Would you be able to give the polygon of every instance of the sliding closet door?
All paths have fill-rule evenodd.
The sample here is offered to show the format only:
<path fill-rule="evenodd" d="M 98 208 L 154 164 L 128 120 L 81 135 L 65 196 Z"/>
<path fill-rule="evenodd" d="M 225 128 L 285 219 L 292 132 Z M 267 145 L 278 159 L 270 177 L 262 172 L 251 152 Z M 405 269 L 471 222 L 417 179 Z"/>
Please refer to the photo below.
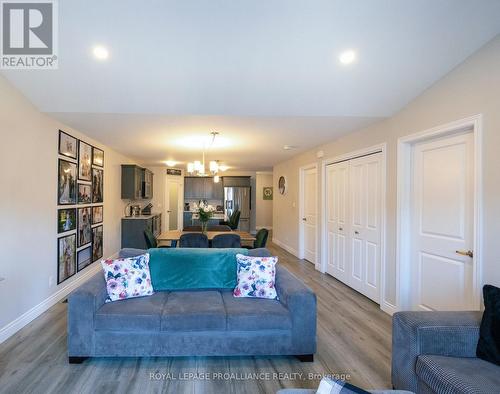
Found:
<path fill-rule="evenodd" d="M 348 267 L 349 257 L 348 242 L 347 237 L 349 233 L 349 223 L 348 219 L 349 209 L 349 166 L 348 161 L 336 164 L 326 166 L 326 198 L 327 204 L 326 208 L 327 222 L 327 272 L 344 283 L 349 284 L 349 276 L 350 268 Z"/>
<path fill-rule="evenodd" d="M 367 156 L 349 161 L 350 197 L 350 232 L 349 236 L 350 246 L 350 265 L 349 282 L 351 287 L 379 303 L 380 275 L 381 246 L 381 153 Z"/>

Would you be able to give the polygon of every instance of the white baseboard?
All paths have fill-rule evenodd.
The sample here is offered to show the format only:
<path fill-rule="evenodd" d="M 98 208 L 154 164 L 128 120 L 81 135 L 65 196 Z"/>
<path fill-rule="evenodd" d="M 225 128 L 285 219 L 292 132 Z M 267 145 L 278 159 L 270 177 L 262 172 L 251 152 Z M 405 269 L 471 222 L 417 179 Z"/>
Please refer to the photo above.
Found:
<path fill-rule="evenodd" d="M 296 257 L 298 257 L 298 251 L 293 248 L 289 246 L 283 242 L 273 237 L 272 240 L 272 242 L 290 253 Z"/>
<path fill-rule="evenodd" d="M 380 305 L 380 309 L 391 316 L 398 311 L 398 308 L 394 305 L 384 300 Z"/>
<path fill-rule="evenodd" d="M 0 344 L 12 336 L 51 307 L 66 297 L 71 292 L 81 285 L 84 282 L 102 269 L 100 264 L 94 264 L 72 282 L 62 287 L 49 297 L 37 305 L 26 312 L 16 319 L 0 329 Z"/>

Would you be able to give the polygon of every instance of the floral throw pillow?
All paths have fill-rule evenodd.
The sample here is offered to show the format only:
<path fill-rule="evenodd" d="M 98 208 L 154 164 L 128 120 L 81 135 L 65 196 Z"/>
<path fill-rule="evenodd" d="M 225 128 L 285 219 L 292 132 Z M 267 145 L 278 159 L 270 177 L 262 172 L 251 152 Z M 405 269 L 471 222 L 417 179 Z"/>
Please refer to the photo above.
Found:
<path fill-rule="evenodd" d="M 152 286 L 149 265 L 149 254 L 147 253 L 136 257 L 116 259 L 117 260 L 110 259 L 102 260 L 101 262 L 104 272 L 106 283 L 108 296 L 105 302 L 110 302 L 125 299 L 152 295 L 154 291 Z"/>
<path fill-rule="evenodd" d="M 237 264 L 237 285 L 233 292 L 234 297 L 250 297 L 272 299 L 278 299 L 277 293 L 275 287 L 275 267 L 278 261 L 278 257 L 254 257 L 236 254 Z"/>

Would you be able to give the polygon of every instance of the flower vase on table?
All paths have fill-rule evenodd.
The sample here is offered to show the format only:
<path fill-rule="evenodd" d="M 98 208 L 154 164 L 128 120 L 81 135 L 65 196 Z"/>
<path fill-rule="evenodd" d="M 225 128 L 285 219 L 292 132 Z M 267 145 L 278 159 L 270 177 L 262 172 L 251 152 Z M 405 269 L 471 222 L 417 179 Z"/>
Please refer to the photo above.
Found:
<path fill-rule="evenodd" d="M 201 225 L 202 233 L 206 234 L 207 232 L 208 227 L 208 223 L 210 219 L 213 215 L 215 211 L 215 207 L 212 206 L 201 201 L 199 205 L 195 206 L 195 212 L 196 212 L 201 223 Z"/>

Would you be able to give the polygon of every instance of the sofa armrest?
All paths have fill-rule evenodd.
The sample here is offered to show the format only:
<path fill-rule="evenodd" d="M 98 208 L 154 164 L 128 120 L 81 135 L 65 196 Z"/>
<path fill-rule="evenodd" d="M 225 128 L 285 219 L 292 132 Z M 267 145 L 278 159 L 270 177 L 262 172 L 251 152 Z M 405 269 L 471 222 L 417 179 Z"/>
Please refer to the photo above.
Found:
<path fill-rule="evenodd" d="M 94 319 L 95 313 L 105 302 L 107 296 L 107 292 L 103 272 L 99 272 L 73 292 L 68 296 L 68 350 L 69 356 L 76 357 L 81 357 L 90 356 L 94 348 L 93 337 L 94 339 Z"/>
<path fill-rule="evenodd" d="M 457 357 L 475 357 L 482 312 L 400 312 L 393 314 L 392 363 L 392 383 L 395 388 L 417 392 L 417 378 L 415 372 L 415 365 L 418 356 L 422 354 L 439 355 Z"/>
<path fill-rule="evenodd" d="M 307 355 L 316 353 L 316 319 L 317 315 L 316 308 L 316 294 L 300 280 L 292 274 L 285 268 L 278 265 L 276 272 L 276 288 L 280 301 L 290 312 L 292 320 L 292 329 L 293 343 L 298 355 Z"/>

